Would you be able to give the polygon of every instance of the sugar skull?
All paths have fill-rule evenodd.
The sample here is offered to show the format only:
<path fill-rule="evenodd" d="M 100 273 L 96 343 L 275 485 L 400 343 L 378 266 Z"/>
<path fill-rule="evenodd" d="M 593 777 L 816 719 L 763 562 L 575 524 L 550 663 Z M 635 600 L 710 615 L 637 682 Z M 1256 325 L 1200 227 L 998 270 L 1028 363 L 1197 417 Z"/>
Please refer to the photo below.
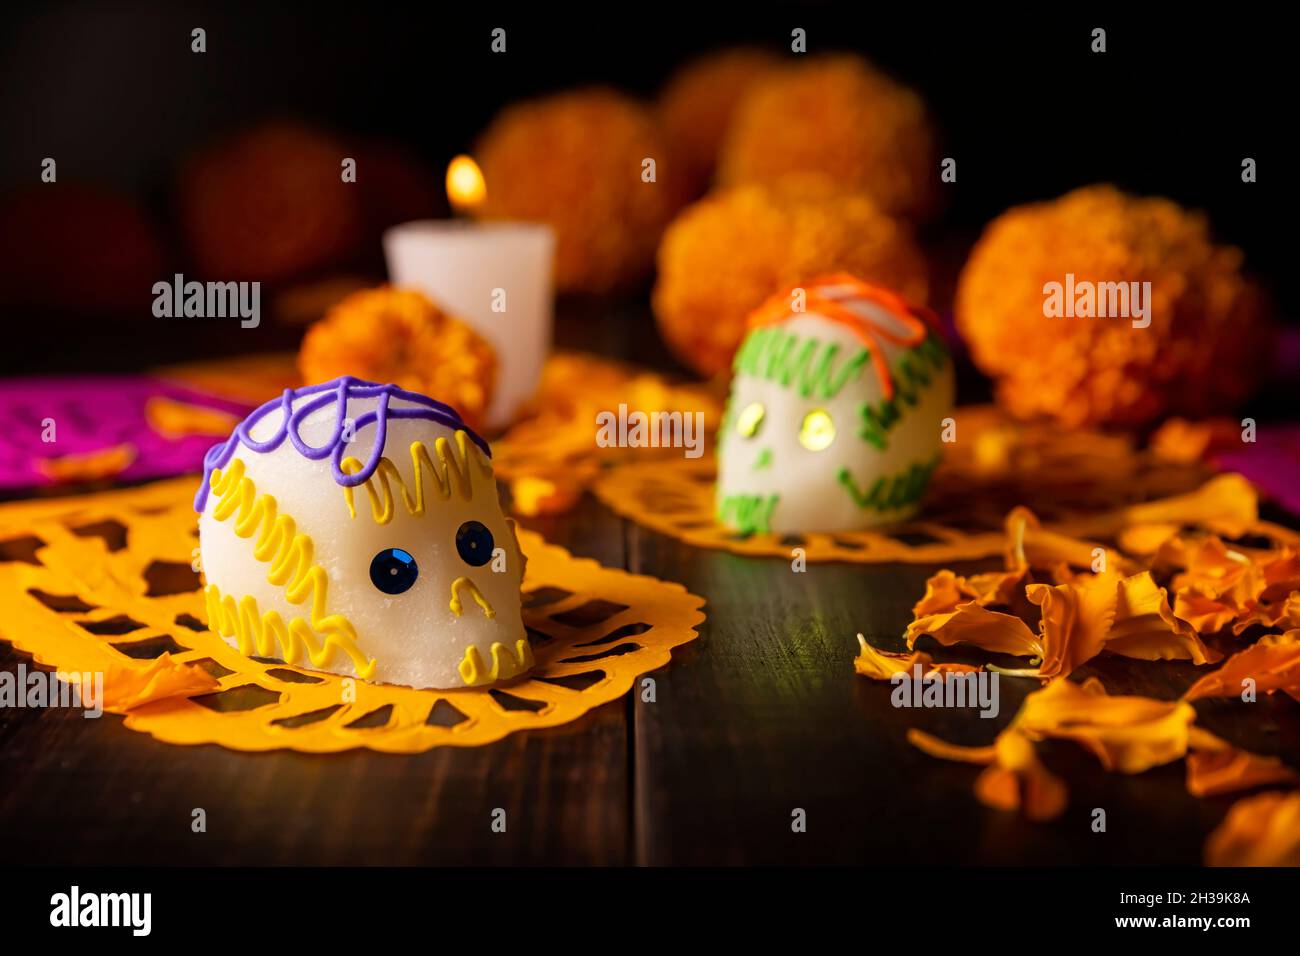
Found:
<path fill-rule="evenodd" d="M 399 388 L 346 378 L 291 391 L 257 409 L 205 457 L 205 476 L 196 497 L 209 627 L 247 655 L 278 658 L 304 667 L 381 682 L 439 688 L 485 684 L 523 674 L 534 662 L 520 614 L 520 585 L 525 564 L 512 525 L 501 510 L 487 446 L 449 406 Z"/>
<path fill-rule="evenodd" d="M 751 329 L 735 356 L 729 401 L 720 432 L 716 508 L 719 521 L 738 532 L 787 534 L 846 531 L 899 521 L 912 516 L 940 458 L 944 421 L 951 413 L 954 389 L 951 363 L 930 313 L 907 304 L 894 292 L 845 276 L 831 276 L 771 300 L 750 318 Z"/>

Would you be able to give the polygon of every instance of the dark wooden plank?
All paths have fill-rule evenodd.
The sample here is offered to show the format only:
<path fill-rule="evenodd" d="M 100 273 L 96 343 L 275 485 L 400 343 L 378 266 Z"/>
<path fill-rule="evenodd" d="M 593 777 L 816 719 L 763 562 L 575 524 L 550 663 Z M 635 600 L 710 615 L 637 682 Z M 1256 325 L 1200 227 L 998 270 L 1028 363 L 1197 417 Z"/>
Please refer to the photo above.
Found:
<path fill-rule="evenodd" d="M 1038 682 L 1004 678 L 999 717 L 985 720 L 970 711 L 895 709 L 890 702 L 891 685 L 858 677 L 852 667 L 858 630 L 885 646 L 901 647 L 901 634 L 932 567 L 811 564 L 805 573 L 794 573 L 789 562 L 694 550 L 650 532 L 634 529 L 629 534 L 630 569 L 677 579 L 709 600 L 702 636 L 657 675 L 657 701 L 635 703 L 636 859 L 642 863 L 1197 863 L 1205 836 L 1232 801 L 1195 799 L 1185 792 L 1181 762 L 1137 776 L 1106 774 L 1077 746 L 1045 747 L 1045 759 L 1070 785 L 1070 805 L 1062 818 L 1040 825 L 980 805 L 971 790 L 979 768 L 932 759 L 909 746 L 903 734 L 914 725 L 957 743 L 988 744 Z M 1136 690 L 1173 698 L 1190 679 L 1190 669 L 1109 658 L 1097 667 L 1114 694 Z M 1300 704 L 1277 699 L 1248 712 L 1221 714 L 1216 731 L 1231 736 L 1249 726 L 1274 728 L 1277 753 L 1300 740 Z M 1107 810 L 1107 833 L 1093 833 L 1090 825 L 1093 807 Z M 792 810 L 807 811 L 807 833 L 792 833 Z"/>

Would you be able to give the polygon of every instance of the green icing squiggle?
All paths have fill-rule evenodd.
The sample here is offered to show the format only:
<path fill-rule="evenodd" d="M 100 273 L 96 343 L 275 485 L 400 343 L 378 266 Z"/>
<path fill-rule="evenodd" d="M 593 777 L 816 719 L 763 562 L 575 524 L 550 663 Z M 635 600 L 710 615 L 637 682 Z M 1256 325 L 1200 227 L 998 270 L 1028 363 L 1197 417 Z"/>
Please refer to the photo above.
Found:
<path fill-rule="evenodd" d="M 886 434 L 896 425 L 902 414 L 902 406 L 915 407 L 919 400 L 919 391 L 931 383 L 934 373 L 943 368 L 947 360 L 946 352 L 938 337 L 931 335 L 917 346 L 907 351 L 900 359 L 894 379 L 895 384 L 894 397 L 873 403 L 864 401 L 859 407 L 861 422 L 860 437 L 879 450 L 885 450 L 888 444 Z"/>
<path fill-rule="evenodd" d="M 756 328 L 744 341 L 734 360 L 733 371 L 774 382 L 786 388 L 795 388 L 803 398 L 831 399 L 860 374 L 870 357 L 869 350 L 861 348 L 837 364 L 841 351 L 840 344 L 826 342 L 814 337 L 803 337 L 790 333 L 779 325 Z"/>
<path fill-rule="evenodd" d="M 779 495 L 735 494 L 726 494 L 717 507 L 717 518 L 720 523 L 736 528 L 741 534 L 769 533 L 772 514 L 779 499 Z"/>
<path fill-rule="evenodd" d="M 941 456 L 937 455 L 928 462 L 916 463 L 900 474 L 878 477 L 865 492 L 857 486 L 847 468 L 841 468 L 837 474 L 837 480 L 845 488 L 859 508 L 884 512 L 895 511 L 919 500 L 926 488 L 933 472 L 941 460 Z"/>

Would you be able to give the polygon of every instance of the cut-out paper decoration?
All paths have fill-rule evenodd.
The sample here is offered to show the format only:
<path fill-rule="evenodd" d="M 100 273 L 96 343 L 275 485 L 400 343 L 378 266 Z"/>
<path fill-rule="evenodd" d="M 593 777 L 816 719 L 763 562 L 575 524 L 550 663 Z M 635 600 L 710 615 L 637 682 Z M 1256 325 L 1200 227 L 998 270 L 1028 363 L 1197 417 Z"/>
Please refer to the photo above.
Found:
<path fill-rule="evenodd" d="M 250 410 L 247 404 L 145 376 L 87 376 L 59 378 L 23 378 L 0 381 L 0 489 L 111 479 L 129 481 L 171 476 L 200 468 L 204 452 Z"/>
<path fill-rule="evenodd" d="M 1142 566 L 1110 545 L 1111 540 L 1128 545 L 1131 533 L 1152 550 L 1173 543 L 1175 532 L 1188 528 L 1234 537 L 1248 535 L 1279 544 L 1300 545 L 1300 533 L 1258 517 L 1256 494 L 1247 481 L 1232 474 L 1217 475 L 1203 465 L 1170 463 L 1135 448 L 1129 439 L 1088 432 L 1067 432 L 1053 427 L 1015 424 L 990 407 L 959 407 L 953 415 L 959 441 L 948 447 L 917 518 L 886 527 L 836 533 L 770 534 L 734 532 L 714 517 L 716 460 L 672 458 L 616 463 L 597 476 L 592 490 L 610 509 L 648 528 L 693 545 L 746 555 L 790 558 L 792 548 L 801 548 L 807 561 L 935 563 L 994 556 L 1006 551 L 1008 513 L 1022 505 L 1038 517 L 1024 530 L 1024 549 L 1076 564 L 1104 541 L 1109 565 L 1130 572 Z"/>
<path fill-rule="evenodd" d="M 208 629 L 200 576 L 193 568 L 198 540 L 193 478 L 179 478 L 125 490 L 0 506 L 0 636 L 42 664 L 67 672 L 104 672 L 105 694 L 130 728 L 176 744 L 214 743 L 234 749 L 332 752 L 358 748 L 409 754 L 442 745 L 478 746 L 516 731 L 562 725 L 627 692 L 638 676 L 668 664 L 672 649 L 696 638 L 704 601 L 675 584 L 602 567 L 521 530 L 518 538 L 527 561 L 523 585 L 523 620 L 536 664 L 526 678 L 488 687 L 430 690 L 372 683 L 243 655 Z M 217 686 L 209 691 L 192 669 L 203 671 Z M 358 508 L 370 505 L 358 495 Z"/>
<path fill-rule="evenodd" d="M 831 275 L 773 297 L 749 318 L 750 330 L 736 356 L 727 413 L 719 433 L 716 516 L 723 525 L 742 534 L 852 531 L 906 520 L 916 512 L 934 470 L 941 460 L 942 436 L 951 415 L 954 385 L 952 364 L 932 314 L 908 303 L 894 292 L 847 275 Z"/>

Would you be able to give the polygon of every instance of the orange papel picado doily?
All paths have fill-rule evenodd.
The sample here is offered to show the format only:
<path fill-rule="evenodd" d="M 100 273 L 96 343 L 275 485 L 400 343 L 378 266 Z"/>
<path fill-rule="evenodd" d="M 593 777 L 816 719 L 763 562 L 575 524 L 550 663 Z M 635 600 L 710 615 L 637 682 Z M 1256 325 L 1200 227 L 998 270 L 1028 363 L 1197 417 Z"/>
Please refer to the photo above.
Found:
<path fill-rule="evenodd" d="M 599 474 L 591 490 L 612 510 L 638 524 L 697 547 L 724 550 L 743 555 L 790 558 L 795 547 L 810 561 L 939 563 L 983 558 L 1001 554 L 1005 546 L 1005 518 L 1012 509 L 1026 506 L 1041 520 L 1045 532 L 1123 544 L 1169 527 L 1197 526 L 1230 537 L 1253 535 L 1280 544 L 1300 544 L 1298 532 L 1258 518 L 1254 495 L 1231 494 L 1245 479 L 1219 474 L 1201 463 L 1168 461 L 1125 436 L 1014 422 L 991 406 L 965 406 L 954 411 L 958 440 L 948 447 L 917 518 L 904 524 L 851 532 L 791 535 L 745 534 L 727 528 L 715 519 L 716 460 L 711 456 L 615 462 Z"/>
<path fill-rule="evenodd" d="M 207 629 L 199 575 L 192 568 L 198 526 L 192 508 L 193 478 L 187 478 L 87 496 L 0 506 L 0 637 L 58 671 L 104 673 L 106 709 L 125 713 L 126 726 L 174 744 L 216 743 L 233 749 L 331 752 L 360 747 L 409 754 L 442 745 L 481 746 L 518 730 L 558 726 L 626 693 L 639 676 L 669 663 L 672 649 L 696 638 L 704 601 L 676 584 L 608 568 L 573 555 L 522 529 L 518 539 L 529 560 L 524 581 L 524 619 L 538 664 L 528 677 L 497 687 L 437 691 L 368 683 L 244 656 Z M 140 694 L 122 695 L 122 687 L 146 687 Z"/>

